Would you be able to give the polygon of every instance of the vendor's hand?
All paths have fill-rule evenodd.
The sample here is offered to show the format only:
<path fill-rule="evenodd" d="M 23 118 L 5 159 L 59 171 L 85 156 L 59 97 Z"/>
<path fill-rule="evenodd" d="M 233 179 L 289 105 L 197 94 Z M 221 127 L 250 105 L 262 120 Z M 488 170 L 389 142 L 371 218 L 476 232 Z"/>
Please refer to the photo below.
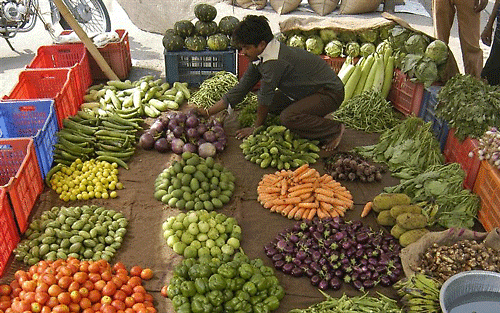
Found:
<path fill-rule="evenodd" d="M 480 12 L 485 8 L 488 3 L 488 0 L 475 0 L 474 9 L 474 10 L 476 13 Z"/>
<path fill-rule="evenodd" d="M 253 132 L 255 128 L 253 127 L 249 127 L 247 128 L 243 128 L 236 131 L 236 138 L 239 139 L 243 139 L 251 135 Z"/>
<path fill-rule="evenodd" d="M 486 26 L 481 35 L 481 39 L 482 41 L 485 45 L 490 46 L 492 42 L 492 27 L 488 27 Z"/>
<path fill-rule="evenodd" d="M 194 110 L 192 111 L 194 111 L 199 115 L 206 117 L 208 117 L 208 111 L 204 108 L 194 105 L 196 104 L 190 103 L 188 101 L 187 107 L 188 111 Z"/>

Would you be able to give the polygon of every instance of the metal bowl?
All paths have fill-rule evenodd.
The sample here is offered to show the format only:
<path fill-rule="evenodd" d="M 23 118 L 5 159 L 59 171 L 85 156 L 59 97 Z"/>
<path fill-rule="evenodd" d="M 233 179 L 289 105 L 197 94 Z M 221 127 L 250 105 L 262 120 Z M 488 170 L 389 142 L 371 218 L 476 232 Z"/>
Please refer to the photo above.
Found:
<path fill-rule="evenodd" d="M 500 273 L 488 271 L 473 270 L 460 273 L 453 276 L 446 280 L 440 291 L 440 305 L 443 312 L 448 313 L 453 306 L 452 305 L 459 298 L 475 292 L 496 292 L 500 293 Z"/>

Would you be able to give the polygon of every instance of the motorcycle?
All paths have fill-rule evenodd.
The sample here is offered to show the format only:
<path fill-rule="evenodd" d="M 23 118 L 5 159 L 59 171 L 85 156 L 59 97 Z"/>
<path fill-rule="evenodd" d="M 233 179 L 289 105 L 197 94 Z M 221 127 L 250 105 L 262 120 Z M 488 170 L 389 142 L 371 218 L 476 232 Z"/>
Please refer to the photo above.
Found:
<path fill-rule="evenodd" d="M 41 13 L 38 0 L 0 0 L 0 36 L 6 40 L 10 48 L 15 51 L 9 40 L 19 33 L 30 32 L 34 27 L 38 17 L 44 25 L 46 30 L 54 37 L 54 32 L 52 25 L 59 23 L 63 29 L 67 30 L 72 29 L 67 22 L 60 14 L 53 0 L 49 0 L 52 24 L 46 23 Z M 90 36 L 104 32 L 109 32 L 111 29 L 111 24 L 109 14 L 102 0 L 62 0 L 68 9 L 85 32 Z"/>

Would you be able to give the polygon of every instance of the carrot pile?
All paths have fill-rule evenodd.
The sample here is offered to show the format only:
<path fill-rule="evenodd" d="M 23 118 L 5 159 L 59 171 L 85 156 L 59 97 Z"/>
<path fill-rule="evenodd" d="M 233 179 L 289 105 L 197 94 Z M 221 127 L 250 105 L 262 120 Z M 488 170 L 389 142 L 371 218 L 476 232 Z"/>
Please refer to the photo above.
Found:
<path fill-rule="evenodd" d="M 346 210 L 353 207 L 352 195 L 346 188 L 336 181 L 329 174 L 320 175 L 318 171 L 305 164 L 294 170 L 283 170 L 270 174 L 264 175 L 257 188 L 258 196 L 258 200 L 264 207 L 289 218 L 297 220 L 306 219 L 310 220 L 317 215 L 320 219 L 329 217 L 344 216 Z"/>

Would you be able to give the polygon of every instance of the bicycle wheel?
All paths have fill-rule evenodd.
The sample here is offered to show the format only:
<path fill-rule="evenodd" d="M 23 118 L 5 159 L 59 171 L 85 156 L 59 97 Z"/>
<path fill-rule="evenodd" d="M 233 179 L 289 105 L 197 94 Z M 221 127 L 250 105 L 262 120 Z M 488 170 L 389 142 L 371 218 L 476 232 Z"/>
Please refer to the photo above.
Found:
<path fill-rule="evenodd" d="M 64 3 L 68 8 L 84 31 L 90 36 L 104 32 L 109 32 L 111 29 L 111 23 L 108 11 L 102 0 L 63 0 Z M 71 29 L 71 28 L 65 19 L 61 15 L 60 24 L 63 29 Z"/>

